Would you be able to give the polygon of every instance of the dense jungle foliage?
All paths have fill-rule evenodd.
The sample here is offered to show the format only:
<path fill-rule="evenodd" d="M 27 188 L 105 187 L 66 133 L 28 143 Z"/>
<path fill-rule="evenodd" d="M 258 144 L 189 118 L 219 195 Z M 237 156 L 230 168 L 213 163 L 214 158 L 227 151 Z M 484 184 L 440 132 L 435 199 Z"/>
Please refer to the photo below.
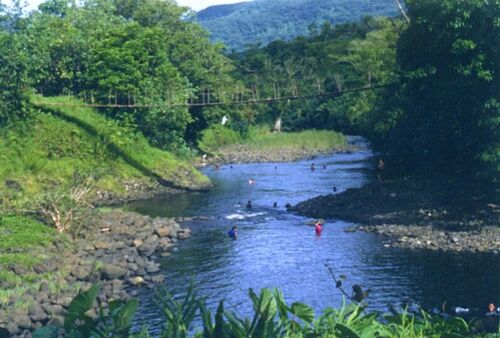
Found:
<path fill-rule="evenodd" d="M 255 0 L 229 4 L 211 6 L 197 13 L 196 17 L 200 24 L 211 32 L 211 36 L 214 41 L 221 41 L 230 49 L 241 50 L 250 45 L 260 44 L 265 45 L 276 40 L 289 40 L 298 36 L 307 35 L 310 28 L 325 22 L 336 24 L 357 21 L 363 16 L 367 15 L 380 16 L 393 16 L 398 13 L 398 9 L 393 0 L 332 0 L 328 1 L 320 0 Z"/>
<path fill-rule="evenodd" d="M 152 145 L 182 154 L 197 146 L 203 130 L 219 122 L 223 115 L 229 116 L 229 127 L 244 136 L 253 124 L 272 124 L 281 116 L 284 130 L 332 129 L 365 135 L 387 160 L 388 170 L 403 174 L 444 175 L 461 178 L 468 182 L 482 180 L 498 182 L 500 168 L 499 127 L 499 68 L 500 0 L 442 1 L 432 0 L 406 1 L 410 22 L 387 18 L 366 18 L 358 22 L 333 26 L 327 22 L 319 27 L 310 26 L 310 35 L 288 42 L 277 40 L 262 48 L 253 48 L 241 53 L 225 55 L 223 45 L 209 43 L 208 33 L 192 20 L 190 11 L 169 0 L 87 0 L 78 5 L 69 0 L 48 0 L 37 10 L 25 15 L 19 7 L 9 8 L 2 6 L 0 20 L 0 72 L 2 76 L 0 100 L 0 123 L 4 125 L 23 118 L 32 111 L 29 104 L 34 92 L 49 96 L 75 94 L 87 102 L 151 104 L 149 108 L 119 109 L 101 109 L 103 114 L 143 133 Z M 208 89 L 212 102 L 226 98 L 236 91 L 249 97 L 297 96 L 333 92 L 340 89 L 345 93 L 338 97 L 322 97 L 306 100 L 284 100 L 274 104 L 201 107 L 165 106 L 190 100 L 207 100 Z M 371 87 L 377 90 L 349 92 L 351 88 Z"/>
<path fill-rule="evenodd" d="M 387 171 L 400 175 L 435 175 L 461 179 L 465 183 L 482 181 L 498 183 L 500 168 L 500 114 L 499 67 L 500 1 L 425 1 L 407 1 L 410 22 L 386 18 L 365 18 L 361 22 L 332 26 L 326 23 L 307 37 L 299 37 L 290 42 L 276 41 L 263 48 L 254 48 L 232 56 L 238 63 L 236 77 L 250 84 L 259 84 L 262 96 L 273 96 L 274 86 L 281 86 L 284 92 L 294 95 L 313 95 L 321 91 L 329 93 L 342 89 L 345 93 L 338 97 L 293 100 L 263 107 L 253 112 L 259 121 L 273 122 L 280 115 L 285 129 L 326 128 L 365 135 L 389 165 Z M 349 89 L 365 86 L 379 89 L 349 93 Z M 484 189 L 485 185 L 477 185 L 477 189 Z"/>
<path fill-rule="evenodd" d="M 222 46 L 210 43 L 206 32 L 197 25 L 183 19 L 187 9 L 176 5 L 173 1 L 150 0 L 135 2 L 123 0 L 86 1 L 78 5 L 72 1 L 50 0 L 41 4 L 37 11 L 21 16 L 21 8 L 3 8 L 0 45 L 2 62 L 2 104 L 0 112 L 0 120 L 3 124 L 22 115 L 26 112 L 22 105 L 22 94 L 35 91 L 46 96 L 75 94 L 89 102 L 131 103 L 157 105 L 151 108 L 122 110 L 102 110 L 106 115 L 137 127 L 145 134 L 154 146 L 182 153 L 186 148 L 186 141 L 195 139 L 199 131 L 227 113 L 216 109 L 188 109 L 184 107 L 166 109 L 161 107 L 167 100 L 171 103 L 185 102 L 188 97 L 193 96 L 204 86 L 219 91 L 232 82 L 228 72 L 232 69 L 229 59 L 221 53 Z"/>

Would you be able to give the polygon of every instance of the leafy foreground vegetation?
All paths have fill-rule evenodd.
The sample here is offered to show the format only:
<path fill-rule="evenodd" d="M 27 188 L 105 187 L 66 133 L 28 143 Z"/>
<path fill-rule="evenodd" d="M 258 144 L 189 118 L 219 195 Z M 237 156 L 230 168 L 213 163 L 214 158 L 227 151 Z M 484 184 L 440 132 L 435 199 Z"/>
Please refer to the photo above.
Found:
<path fill-rule="evenodd" d="M 247 150 L 254 151 L 262 151 L 292 149 L 299 149 L 312 152 L 326 152 L 335 149 L 345 149 L 347 142 L 346 137 L 342 134 L 331 131 L 321 130 L 312 130 L 296 132 L 288 132 L 278 133 L 270 132 L 266 127 L 256 128 L 251 128 L 245 137 L 241 137 L 238 133 L 230 129 L 220 125 L 215 126 L 205 130 L 199 144 L 200 149 L 211 154 L 224 147 L 237 145 L 244 146 Z"/>
<path fill-rule="evenodd" d="M 250 288 L 249 295 L 252 302 L 254 314 L 252 318 L 241 318 L 236 314 L 225 310 L 223 301 L 220 302 L 214 315 L 191 287 L 184 297 L 176 299 L 164 290 L 158 291 L 156 301 L 164 318 L 164 323 L 159 334 L 154 336 L 169 338 L 199 337 L 208 338 L 239 337 L 267 338 L 282 337 L 294 338 L 319 337 L 338 337 L 347 338 L 370 337 L 461 337 L 470 336 L 485 337 L 489 334 L 474 334 L 473 327 L 460 318 L 454 317 L 447 318 L 422 312 L 418 314 L 412 314 L 405 311 L 401 313 L 381 316 L 375 313 L 367 314 L 361 305 L 350 304 L 338 309 L 327 308 L 322 315 L 316 317 L 312 308 L 305 304 L 296 302 L 288 306 L 281 291 L 264 289 L 258 295 Z M 97 317 L 85 314 L 92 309 L 99 292 L 99 287 L 95 285 L 88 290 L 79 293 L 70 304 L 63 326 L 48 326 L 38 329 L 34 333 L 33 338 L 56 338 L 64 331 L 67 337 L 150 337 L 146 326 L 139 332 L 133 333 L 133 318 L 139 306 L 138 300 L 133 299 L 126 302 L 117 301 L 110 303 L 107 312 L 100 305 Z M 195 328 L 195 322 L 198 317 L 202 327 Z"/>

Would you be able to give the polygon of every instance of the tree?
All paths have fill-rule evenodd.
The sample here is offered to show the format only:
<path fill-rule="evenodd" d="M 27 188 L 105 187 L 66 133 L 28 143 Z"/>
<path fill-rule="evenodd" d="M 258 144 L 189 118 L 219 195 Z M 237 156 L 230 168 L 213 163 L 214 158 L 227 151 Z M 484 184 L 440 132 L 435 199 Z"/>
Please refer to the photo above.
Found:
<path fill-rule="evenodd" d="M 410 24 L 399 40 L 398 49 L 398 60 L 404 73 L 404 116 L 393 133 L 399 138 L 393 142 L 393 151 L 401 157 L 401 163 L 410 166 L 423 173 L 437 173 L 464 177 L 468 180 L 487 177 L 498 182 L 500 170 L 500 99 L 499 95 L 500 53 L 500 0 L 472 0 L 466 1 L 444 0 L 412 0 L 407 2 Z"/>

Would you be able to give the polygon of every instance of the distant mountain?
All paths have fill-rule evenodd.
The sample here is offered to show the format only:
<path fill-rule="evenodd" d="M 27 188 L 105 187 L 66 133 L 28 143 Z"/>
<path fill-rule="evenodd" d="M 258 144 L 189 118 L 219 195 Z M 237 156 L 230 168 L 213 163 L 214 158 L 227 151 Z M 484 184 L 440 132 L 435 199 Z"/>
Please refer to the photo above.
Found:
<path fill-rule="evenodd" d="M 260 43 L 264 45 L 276 39 L 288 40 L 299 35 L 304 35 L 308 33 L 308 27 L 315 23 L 319 25 L 326 21 L 335 24 L 358 20 L 365 15 L 380 16 L 390 16 L 399 14 L 394 0 L 254 0 L 235 4 L 211 6 L 197 13 L 197 17 L 201 25 L 208 29 L 212 34 L 213 40 L 224 42 L 229 48 L 240 49 L 249 44 Z"/>

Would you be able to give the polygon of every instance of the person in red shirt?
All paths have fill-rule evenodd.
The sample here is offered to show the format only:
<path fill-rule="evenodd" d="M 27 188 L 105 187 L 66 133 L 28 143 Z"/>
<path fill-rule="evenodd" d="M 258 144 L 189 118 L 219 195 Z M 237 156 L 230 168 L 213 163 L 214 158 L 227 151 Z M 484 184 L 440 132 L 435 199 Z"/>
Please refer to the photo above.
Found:
<path fill-rule="evenodd" d="M 322 226 L 321 221 L 320 223 L 319 221 L 315 223 L 315 230 L 316 236 L 320 236 L 322 231 Z"/>

